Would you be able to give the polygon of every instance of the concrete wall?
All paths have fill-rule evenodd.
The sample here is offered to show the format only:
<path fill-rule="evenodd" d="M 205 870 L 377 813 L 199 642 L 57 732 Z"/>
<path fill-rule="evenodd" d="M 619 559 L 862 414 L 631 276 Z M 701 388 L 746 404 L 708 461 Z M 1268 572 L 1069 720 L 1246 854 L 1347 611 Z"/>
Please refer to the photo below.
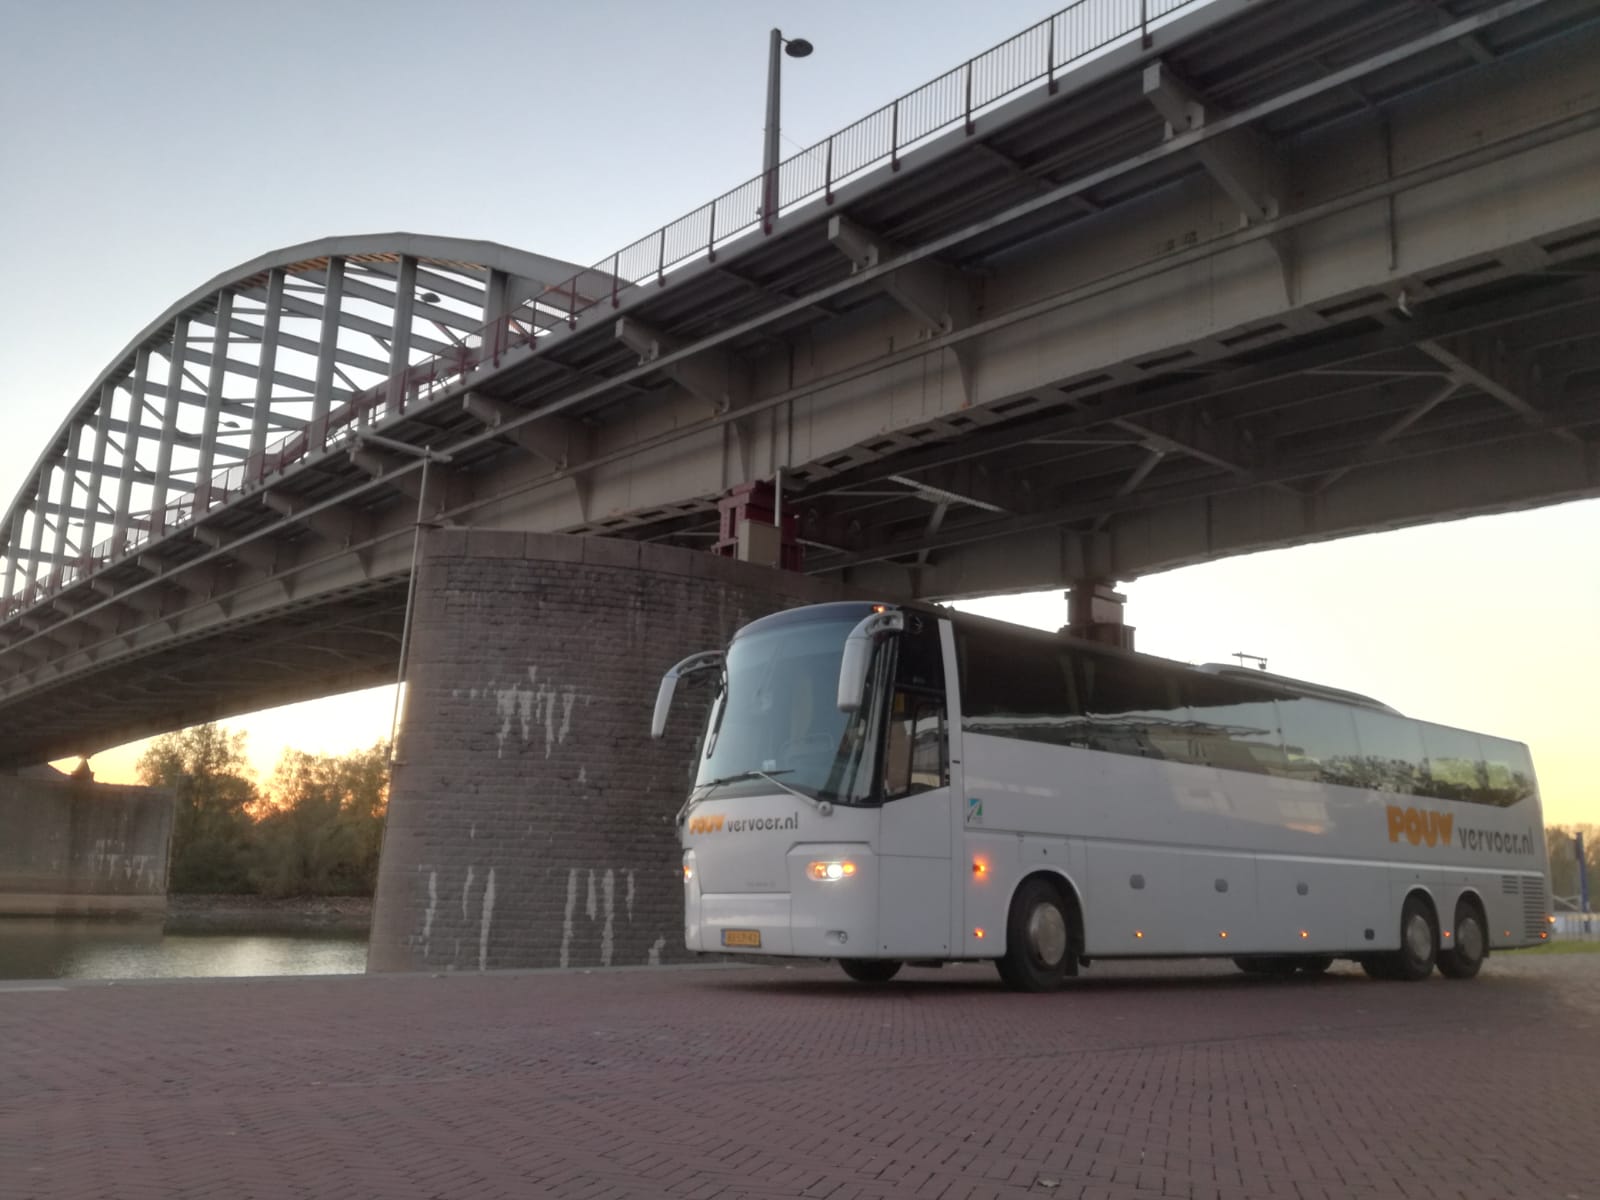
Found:
<path fill-rule="evenodd" d="M 535 534 L 444 530 L 426 540 L 413 616 L 410 679 L 375 905 L 369 971 L 659 963 L 683 959 L 680 859 L 673 817 L 687 793 L 704 710 L 703 688 L 680 691 L 667 738 L 653 743 L 647 733 L 662 671 L 690 652 L 722 646 L 739 625 L 793 605 L 843 598 L 837 585 L 694 551 L 624 541 Z"/>
<path fill-rule="evenodd" d="M 174 799 L 166 790 L 99 784 L 86 780 L 0 775 L 0 915 L 61 915 L 84 914 L 162 916 L 165 912 L 169 851 L 174 815 Z"/>

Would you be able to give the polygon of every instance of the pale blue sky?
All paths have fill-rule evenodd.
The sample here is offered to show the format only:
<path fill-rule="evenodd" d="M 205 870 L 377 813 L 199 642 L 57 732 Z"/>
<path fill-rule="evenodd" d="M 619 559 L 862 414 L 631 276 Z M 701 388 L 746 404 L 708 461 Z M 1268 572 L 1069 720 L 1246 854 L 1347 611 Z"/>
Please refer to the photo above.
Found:
<path fill-rule="evenodd" d="M 808 144 L 1050 13 L 1058 3 L 870 0 L 523 3 L 422 4 L 411 0 L 0 0 L 0 369 L 9 428 L 0 446 L 0 503 L 9 503 L 45 441 L 111 357 L 176 299 L 218 273 L 277 247 L 331 234 L 401 230 L 491 239 L 568 260 L 591 262 L 753 175 L 759 168 L 768 28 L 776 24 L 817 44 L 812 58 L 785 62 L 785 152 Z M 1185 659 L 1217 659 L 1239 649 L 1270 656 L 1273 668 L 1376 694 L 1408 712 L 1531 741 L 1552 817 L 1600 821 L 1600 788 L 1587 768 L 1593 681 L 1600 677 L 1600 502 L 1543 511 L 1365 538 L 1170 573 L 1128 587 L 1141 647 Z M 245 722 L 267 762 L 286 741 L 310 749 L 341 749 L 319 735 L 327 720 L 303 711 Z M 388 704 L 380 696 L 350 707 L 350 747 L 387 734 Z M 1054 597 L 1009 611 L 1038 624 L 1060 623 Z"/>

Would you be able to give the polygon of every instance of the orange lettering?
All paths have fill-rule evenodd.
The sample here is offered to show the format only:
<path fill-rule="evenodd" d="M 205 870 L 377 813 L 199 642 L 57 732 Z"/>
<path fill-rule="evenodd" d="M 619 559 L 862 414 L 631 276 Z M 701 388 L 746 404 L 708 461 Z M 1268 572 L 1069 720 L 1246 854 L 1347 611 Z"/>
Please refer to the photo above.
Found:
<path fill-rule="evenodd" d="M 1439 814 L 1439 827 L 1441 840 L 1446 846 L 1450 843 L 1453 831 L 1453 814 Z"/>
<path fill-rule="evenodd" d="M 1405 811 L 1399 807 L 1390 804 L 1387 808 L 1388 830 L 1389 838 L 1392 843 L 1397 842 L 1404 827 L 1405 821 Z"/>
<path fill-rule="evenodd" d="M 1413 846 L 1421 843 L 1424 831 L 1424 823 L 1421 812 L 1413 808 L 1407 808 L 1405 812 L 1405 832 L 1408 840 Z"/>

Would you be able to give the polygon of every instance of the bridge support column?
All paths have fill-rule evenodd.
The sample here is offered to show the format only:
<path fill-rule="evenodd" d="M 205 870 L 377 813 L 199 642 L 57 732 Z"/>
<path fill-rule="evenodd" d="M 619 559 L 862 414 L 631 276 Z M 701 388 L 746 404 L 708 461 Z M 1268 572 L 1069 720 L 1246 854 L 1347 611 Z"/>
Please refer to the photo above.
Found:
<path fill-rule="evenodd" d="M 1069 635 L 1129 650 L 1134 649 L 1134 627 L 1124 624 L 1125 595 L 1115 591 L 1115 581 L 1099 579 L 1073 580 L 1068 593 L 1068 624 L 1065 630 Z"/>
<path fill-rule="evenodd" d="M 673 820 L 690 782 L 708 694 L 700 685 L 681 690 L 664 739 L 648 738 L 656 687 L 665 669 L 696 650 L 720 647 L 741 624 L 782 608 L 843 597 L 836 584 L 697 551 L 613 539 L 446 529 L 427 534 L 417 578 L 406 697 L 377 892 L 368 970 L 385 971 L 642 964 L 684 960 L 679 850 Z"/>

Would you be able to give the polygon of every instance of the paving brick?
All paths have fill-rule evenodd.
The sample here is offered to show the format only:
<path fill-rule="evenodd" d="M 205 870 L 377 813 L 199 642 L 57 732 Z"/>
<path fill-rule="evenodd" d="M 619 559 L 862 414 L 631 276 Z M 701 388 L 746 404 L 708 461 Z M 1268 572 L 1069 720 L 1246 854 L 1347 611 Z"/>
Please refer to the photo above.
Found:
<path fill-rule="evenodd" d="M 1013 996 L 983 967 L 908 972 L 887 988 L 860 988 L 829 967 L 641 969 L 373 975 L 351 978 L 71 984 L 56 992 L 0 988 L 0 1196 L 7 1200 L 164 1197 L 520 1197 L 887 1198 L 920 1197 L 1293 1198 L 1596 1200 L 1590 1130 L 1600 1127 L 1600 956 L 1494 956 L 1477 983 L 1378 984 L 1342 967 L 1312 986 L 1246 978 L 1224 963 L 1094 966 L 1059 996 Z M 1184 1153 L 1151 1149 L 1185 1136 Z"/>

